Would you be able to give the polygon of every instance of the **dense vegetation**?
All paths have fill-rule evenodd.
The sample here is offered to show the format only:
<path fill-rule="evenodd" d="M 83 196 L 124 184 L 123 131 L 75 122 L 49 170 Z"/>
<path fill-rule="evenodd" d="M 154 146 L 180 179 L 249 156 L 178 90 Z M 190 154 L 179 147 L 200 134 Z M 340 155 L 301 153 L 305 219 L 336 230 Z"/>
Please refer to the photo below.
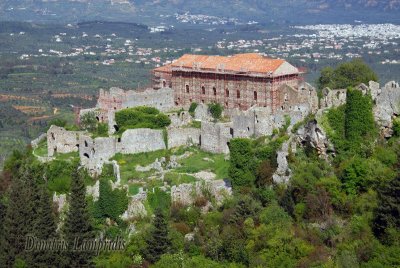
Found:
<path fill-rule="evenodd" d="M 157 109 L 150 107 L 137 107 L 133 108 L 124 109 L 115 113 L 115 118 L 118 128 L 118 132 L 121 133 L 128 129 L 142 128 L 161 129 L 169 125 L 170 125 L 171 121 L 166 114 L 160 113 Z"/>

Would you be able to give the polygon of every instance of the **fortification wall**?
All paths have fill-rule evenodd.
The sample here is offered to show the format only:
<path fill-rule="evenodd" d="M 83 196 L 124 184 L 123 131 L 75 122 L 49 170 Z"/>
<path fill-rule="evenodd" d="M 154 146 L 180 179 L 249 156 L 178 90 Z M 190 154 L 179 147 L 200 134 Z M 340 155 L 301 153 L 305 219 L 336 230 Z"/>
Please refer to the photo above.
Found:
<path fill-rule="evenodd" d="M 68 131 L 64 128 L 52 125 L 47 132 L 48 155 L 50 157 L 57 153 L 64 153 L 77 152 L 79 148 L 78 149 L 79 139 L 79 135 L 84 132 L 76 131 Z"/>
<path fill-rule="evenodd" d="M 181 146 L 190 145 L 198 145 L 200 144 L 200 140 L 201 130 L 196 128 L 169 128 L 168 131 L 168 148 L 172 148 Z"/>
<path fill-rule="evenodd" d="M 166 149 L 166 145 L 164 141 L 163 130 L 141 129 L 130 129 L 125 131 L 122 135 L 121 139 L 117 141 L 116 151 L 125 154 L 133 154 L 145 152 L 155 151 L 159 150 Z"/>

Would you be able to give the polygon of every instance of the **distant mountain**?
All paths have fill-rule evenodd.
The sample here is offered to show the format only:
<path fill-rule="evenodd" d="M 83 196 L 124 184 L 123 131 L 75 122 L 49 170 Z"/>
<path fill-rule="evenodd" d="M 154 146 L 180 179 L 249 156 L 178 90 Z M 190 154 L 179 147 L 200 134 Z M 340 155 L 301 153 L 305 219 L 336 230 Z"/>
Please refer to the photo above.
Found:
<path fill-rule="evenodd" d="M 400 0 L 1 0 L 0 5 L 0 20 L 9 20 L 37 21 L 48 22 L 77 22 L 91 20 L 105 20 L 135 22 L 154 24 L 160 23 L 166 16 L 189 11 L 193 14 L 201 14 L 225 17 L 232 17 L 242 20 L 256 20 L 263 23 L 269 23 L 273 22 L 283 24 L 298 23 L 333 23 L 351 22 L 358 20 L 369 22 L 399 22 Z"/>

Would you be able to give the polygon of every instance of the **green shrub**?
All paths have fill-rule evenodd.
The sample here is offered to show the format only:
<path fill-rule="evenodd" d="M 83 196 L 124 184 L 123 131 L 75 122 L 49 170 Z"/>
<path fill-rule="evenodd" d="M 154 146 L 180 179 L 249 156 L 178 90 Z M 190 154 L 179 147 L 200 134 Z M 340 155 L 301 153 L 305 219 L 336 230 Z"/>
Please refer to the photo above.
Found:
<path fill-rule="evenodd" d="M 163 211 L 168 211 L 171 204 L 171 199 L 170 194 L 167 193 L 158 188 L 154 188 L 154 192 L 149 192 L 147 196 L 147 201 L 152 210 L 154 211 L 158 208 L 159 208 Z"/>
<path fill-rule="evenodd" d="M 361 91 L 358 90 L 348 89 L 347 94 L 347 101 L 345 111 L 345 135 L 346 139 L 350 142 L 353 148 L 358 147 L 360 143 L 362 143 L 364 138 L 368 135 L 373 133 L 375 129 L 375 124 L 372 109 L 373 108 L 372 99 L 370 95 L 363 95 Z"/>
<path fill-rule="evenodd" d="M 192 117 L 194 117 L 196 108 L 198 107 L 198 104 L 196 102 L 192 102 L 189 108 L 189 112 Z"/>
<path fill-rule="evenodd" d="M 109 177 L 103 176 L 100 178 L 99 193 L 99 198 L 95 205 L 95 213 L 97 218 L 109 218 L 115 221 L 119 221 L 119 216 L 127 209 L 128 205 L 128 199 L 127 195 L 126 190 L 122 189 L 116 189 L 112 190 L 111 185 L 109 181 Z"/>
<path fill-rule="evenodd" d="M 223 109 L 221 105 L 218 103 L 210 103 L 208 106 L 209 111 L 214 119 L 217 120 L 221 118 L 222 113 Z"/>
<path fill-rule="evenodd" d="M 254 154 L 252 148 L 252 141 L 248 139 L 238 138 L 231 140 L 229 145 L 230 153 L 230 160 L 229 175 L 231 179 L 234 186 L 240 186 L 250 187 L 254 186 L 255 181 L 255 177 L 254 173 L 255 169 L 255 161 Z"/>
<path fill-rule="evenodd" d="M 91 132 L 95 132 L 97 128 L 98 120 L 96 119 L 96 115 L 93 111 L 86 113 L 80 118 L 80 124 L 83 130 L 86 130 Z"/>

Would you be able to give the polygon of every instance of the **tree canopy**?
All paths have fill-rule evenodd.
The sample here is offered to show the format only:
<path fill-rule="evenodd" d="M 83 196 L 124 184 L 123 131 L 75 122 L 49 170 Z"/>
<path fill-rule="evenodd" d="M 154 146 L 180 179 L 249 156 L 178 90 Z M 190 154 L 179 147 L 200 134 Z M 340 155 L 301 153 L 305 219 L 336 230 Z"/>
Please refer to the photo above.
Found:
<path fill-rule="evenodd" d="M 328 87 L 332 89 L 344 89 L 350 86 L 356 86 L 362 83 L 368 84 L 370 80 L 371 81 L 378 81 L 378 78 L 375 72 L 366 64 L 360 59 L 355 59 L 349 62 L 343 63 L 336 68 L 328 67 L 323 68 L 320 76 L 317 82 L 319 90 Z"/>

